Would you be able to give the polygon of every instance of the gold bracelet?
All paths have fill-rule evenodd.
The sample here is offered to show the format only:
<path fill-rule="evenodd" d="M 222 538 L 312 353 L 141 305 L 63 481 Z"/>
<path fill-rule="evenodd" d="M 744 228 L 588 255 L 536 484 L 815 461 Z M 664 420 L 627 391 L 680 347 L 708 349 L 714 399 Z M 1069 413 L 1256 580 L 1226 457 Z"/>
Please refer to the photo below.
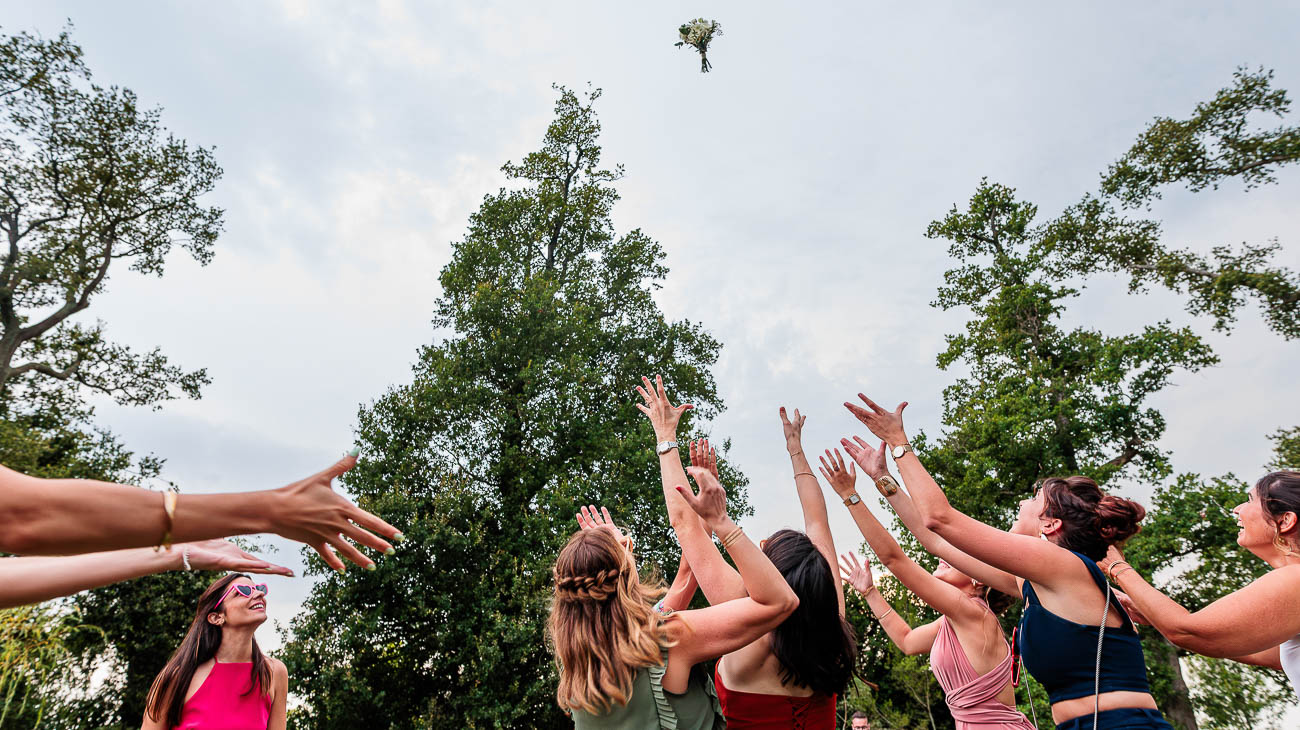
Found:
<path fill-rule="evenodd" d="M 1110 577 L 1112 581 L 1115 580 L 1115 568 L 1120 565 L 1124 565 L 1132 569 L 1132 566 L 1126 561 L 1116 561 L 1110 564 L 1105 572 Z"/>
<path fill-rule="evenodd" d="M 1113 572 L 1111 573 L 1111 577 L 1112 581 L 1118 583 L 1118 575 L 1123 573 L 1125 571 L 1122 570 L 1117 573 Z M 1130 564 L 1124 563 L 1127 570 L 1131 571 L 1136 570 Z"/>
<path fill-rule="evenodd" d="M 730 546 L 743 535 L 743 527 L 738 526 L 726 536 L 721 539 L 721 546 L 725 549 L 729 549 Z"/>
<path fill-rule="evenodd" d="M 890 614 L 895 612 L 893 607 L 891 606 L 888 611 L 884 614 L 880 616 L 876 617 L 877 621 L 881 621 Z"/>
<path fill-rule="evenodd" d="M 155 552 L 165 549 L 170 551 L 171 547 L 171 535 L 174 525 L 175 510 L 177 501 L 177 494 L 169 490 L 163 492 L 164 508 L 166 519 L 166 527 L 159 545 L 155 546 Z"/>
<path fill-rule="evenodd" d="M 876 486 L 881 495 L 887 498 L 897 493 L 900 487 L 891 475 L 885 474 L 875 481 Z"/>
<path fill-rule="evenodd" d="M 798 455 L 802 455 L 803 453 L 801 449 L 797 451 L 789 454 L 789 457 L 792 458 Z"/>
<path fill-rule="evenodd" d="M 806 475 L 816 478 L 813 473 L 809 471 L 801 471 L 795 473 L 793 477 L 797 479 L 799 476 Z"/>

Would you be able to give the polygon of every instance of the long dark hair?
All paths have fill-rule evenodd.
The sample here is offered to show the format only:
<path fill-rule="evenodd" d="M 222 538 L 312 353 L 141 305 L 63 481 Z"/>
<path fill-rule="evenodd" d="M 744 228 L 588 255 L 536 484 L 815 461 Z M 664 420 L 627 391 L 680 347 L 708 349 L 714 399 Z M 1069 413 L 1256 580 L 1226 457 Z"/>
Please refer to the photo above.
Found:
<path fill-rule="evenodd" d="M 1061 530 L 1054 544 L 1082 554 L 1095 561 L 1104 558 L 1110 545 L 1121 544 L 1140 530 L 1139 522 L 1145 517 L 1145 509 L 1136 502 L 1104 493 L 1093 479 L 1083 476 L 1054 477 L 1043 480 L 1040 486 L 1044 493 L 1045 508 L 1042 513 L 1045 517 L 1061 519 Z"/>
<path fill-rule="evenodd" d="M 224 614 L 224 606 L 216 609 L 216 604 L 226 592 L 232 582 L 249 576 L 242 574 L 230 574 L 219 579 L 210 585 L 199 598 L 196 614 L 182 642 L 154 681 L 146 700 L 146 712 L 152 721 L 164 720 L 165 727 L 173 727 L 179 724 L 188 689 L 198 666 L 214 657 L 222 640 L 222 628 L 207 621 L 209 614 Z M 247 695 L 260 688 L 265 695 L 272 687 L 269 664 L 254 638 L 252 645 L 252 663 L 249 687 L 243 694 Z"/>
<path fill-rule="evenodd" d="M 766 540 L 762 550 L 782 575 L 799 599 L 798 608 L 771 633 L 771 648 L 781 667 L 782 683 L 807 687 L 819 693 L 829 695 L 843 692 L 854 671 L 858 648 L 853 629 L 839 613 L 836 585 L 838 579 L 827 560 L 805 533 L 786 529 L 775 533 Z"/>

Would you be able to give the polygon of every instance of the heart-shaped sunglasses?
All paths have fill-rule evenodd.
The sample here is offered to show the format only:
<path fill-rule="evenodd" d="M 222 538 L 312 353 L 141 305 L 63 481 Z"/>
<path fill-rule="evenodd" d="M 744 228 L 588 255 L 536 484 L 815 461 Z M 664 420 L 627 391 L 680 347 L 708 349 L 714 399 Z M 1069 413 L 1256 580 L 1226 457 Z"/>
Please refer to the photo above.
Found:
<path fill-rule="evenodd" d="M 257 584 L 253 585 L 243 584 L 231 584 L 213 608 L 214 611 L 222 604 L 232 591 L 236 592 L 245 597 L 251 597 L 254 591 L 259 591 L 264 597 L 268 592 L 268 588 L 267 584 Z"/>

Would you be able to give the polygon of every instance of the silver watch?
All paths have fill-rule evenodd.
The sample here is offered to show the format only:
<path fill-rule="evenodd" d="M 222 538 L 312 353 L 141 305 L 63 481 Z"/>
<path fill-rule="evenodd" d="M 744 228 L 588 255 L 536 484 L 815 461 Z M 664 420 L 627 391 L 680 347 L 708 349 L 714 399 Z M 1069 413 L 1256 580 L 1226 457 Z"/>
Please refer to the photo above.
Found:
<path fill-rule="evenodd" d="M 656 453 L 661 455 L 678 448 L 679 444 L 675 441 L 662 441 L 657 444 Z"/>

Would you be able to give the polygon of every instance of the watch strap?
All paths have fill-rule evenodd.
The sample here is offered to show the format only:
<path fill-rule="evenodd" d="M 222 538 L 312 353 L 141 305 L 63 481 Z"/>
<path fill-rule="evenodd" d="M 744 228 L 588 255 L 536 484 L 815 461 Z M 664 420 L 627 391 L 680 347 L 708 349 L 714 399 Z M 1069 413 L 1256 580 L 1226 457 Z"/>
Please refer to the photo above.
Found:
<path fill-rule="evenodd" d="M 678 449 L 679 445 L 676 441 L 662 441 L 657 444 L 656 449 L 657 454 L 661 455 L 673 450 Z"/>

